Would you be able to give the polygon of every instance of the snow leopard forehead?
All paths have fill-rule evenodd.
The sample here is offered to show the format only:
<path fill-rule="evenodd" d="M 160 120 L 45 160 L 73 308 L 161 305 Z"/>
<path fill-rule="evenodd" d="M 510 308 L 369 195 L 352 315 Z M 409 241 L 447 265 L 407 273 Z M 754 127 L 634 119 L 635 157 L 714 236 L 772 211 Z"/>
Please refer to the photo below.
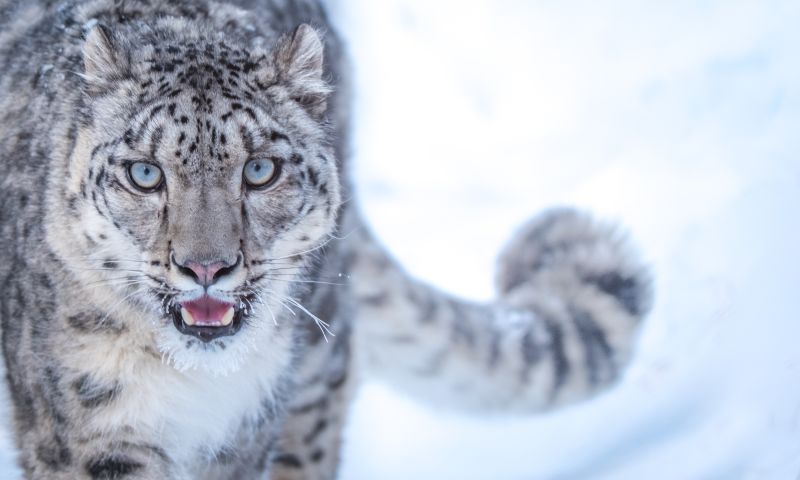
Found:
<path fill-rule="evenodd" d="M 117 123 L 117 130 L 125 129 L 122 139 L 128 148 L 141 148 L 143 143 L 149 146 L 151 157 L 157 154 L 167 134 L 176 133 L 174 156 L 184 166 L 183 173 L 214 172 L 229 159 L 228 145 L 232 137 L 238 137 L 240 147 L 253 155 L 280 141 L 295 141 L 298 146 L 325 150 L 329 142 L 322 120 L 329 87 L 321 79 L 322 46 L 314 32 L 306 27 L 303 31 L 306 38 L 276 40 L 272 49 L 248 46 L 219 33 L 207 32 L 203 34 L 182 28 L 129 33 L 114 33 L 97 26 L 89 36 L 86 49 L 88 90 L 97 97 L 108 96 L 94 102 L 96 115 L 107 116 L 105 126 Z M 330 154 L 320 152 L 324 162 Z M 107 47 L 116 51 L 103 52 Z"/>

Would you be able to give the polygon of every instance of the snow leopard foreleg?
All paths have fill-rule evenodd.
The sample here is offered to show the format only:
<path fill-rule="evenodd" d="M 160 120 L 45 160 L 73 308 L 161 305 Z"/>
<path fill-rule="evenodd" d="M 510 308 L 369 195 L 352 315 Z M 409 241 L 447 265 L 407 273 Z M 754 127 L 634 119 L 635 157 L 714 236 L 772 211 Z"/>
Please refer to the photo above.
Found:
<path fill-rule="evenodd" d="M 462 300 L 410 278 L 368 234 L 364 234 L 353 254 L 351 280 L 358 301 L 357 341 L 365 353 L 363 365 L 420 396 L 455 407 L 509 411 L 535 411 L 581 399 L 615 381 L 631 355 L 637 329 L 650 306 L 651 288 L 648 270 L 637 259 L 624 237 L 614 228 L 573 210 L 553 210 L 522 228 L 501 256 L 498 278 L 500 297 L 494 302 L 484 304 Z"/>
<path fill-rule="evenodd" d="M 124 425 L 102 429 L 93 428 L 94 422 L 87 419 L 92 416 L 109 415 L 110 405 L 126 393 L 118 384 L 102 382 L 89 375 L 72 375 L 54 363 L 25 377 L 12 374 L 11 395 L 15 401 L 15 418 L 18 428 L 19 462 L 28 479 L 66 480 L 123 478 L 132 480 L 181 479 L 191 478 L 169 455 L 157 433 L 148 435 Z"/>

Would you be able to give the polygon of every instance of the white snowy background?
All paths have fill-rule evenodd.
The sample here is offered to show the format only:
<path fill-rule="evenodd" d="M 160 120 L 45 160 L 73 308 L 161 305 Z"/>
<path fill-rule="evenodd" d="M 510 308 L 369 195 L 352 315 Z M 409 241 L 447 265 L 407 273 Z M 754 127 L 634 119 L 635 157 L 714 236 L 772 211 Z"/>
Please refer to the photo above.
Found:
<path fill-rule="evenodd" d="M 495 255 L 518 224 L 550 205 L 577 205 L 626 224 L 656 272 L 656 304 L 644 327 L 635 361 L 620 386 L 590 402 L 540 416 L 475 418 L 421 405 L 381 384 L 366 384 L 356 401 L 347 433 L 341 480 L 700 479 L 797 479 L 800 474 L 800 133 L 800 2 L 744 0 L 602 1 L 465 0 L 460 2 L 421 0 L 339 0 L 337 18 L 352 50 L 357 71 L 356 173 L 360 204 L 380 237 L 412 273 L 452 292 L 475 298 L 491 299 Z"/>
<path fill-rule="evenodd" d="M 617 388 L 589 402 L 542 415 L 471 417 L 416 403 L 382 383 L 367 383 L 358 395 L 346 433 L 341 480 L 720 479 L 797 479 L 800 474 L 800 211 L 800 2 L 744 0 L 605 1 L 495 0 L 336 0 L 333 14 L 350 47 L 356 69 L 355 175 L 361 206 L 379 236 L 411 272 L 442 288 L 471 298 L 491 299 L 494 256 L 517 225 L 551 205 L 576 205 L 627 225 L 656 274 L 656 304 L 644 327 L 635 362 Z M 8 436 L 1 441 L 0 478 L 14 478 Z"/>

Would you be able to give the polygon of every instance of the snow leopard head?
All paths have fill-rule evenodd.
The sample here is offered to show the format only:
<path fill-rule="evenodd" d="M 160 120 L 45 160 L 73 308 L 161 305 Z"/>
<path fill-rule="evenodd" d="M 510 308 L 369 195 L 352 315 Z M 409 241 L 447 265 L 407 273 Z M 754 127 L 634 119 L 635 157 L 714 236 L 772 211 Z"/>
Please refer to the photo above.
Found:
<path fill-rule="evenodd" d="M 302 309 L 290 295 L 313 253 L 331 237 L 340 204 L 340 179 L 325 120 L 326 102 L 330 88 L 323 79 L 323 45 L 315 29 L 303 24 L 292 33 L 255 45 L 246 38 L 167 18 L 157 25 L 111 31 L 98 24 L 89 29 L 83 48 L 83 116 L 70 162 L 65 196 L 72 233 L 70 263 L 84 283 L 109 291 L 107 310 L 130 304 L 141 314 L 133 321 L 177 367 L 227 371 L 237 368 L 249 351 L 291 336 L 274 318 L 281 309 Z"/>

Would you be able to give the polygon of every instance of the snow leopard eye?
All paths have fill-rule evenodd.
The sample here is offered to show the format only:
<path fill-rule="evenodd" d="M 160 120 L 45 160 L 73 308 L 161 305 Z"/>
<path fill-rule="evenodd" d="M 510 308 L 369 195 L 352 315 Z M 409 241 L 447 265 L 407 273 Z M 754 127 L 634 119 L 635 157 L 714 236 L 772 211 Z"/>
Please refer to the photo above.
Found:
<path fill-rule="evenodd" d="M 163 176 L 162 172 L 160 168 L 152 164 L 144 162 L 133 162 L 128 168 L 128 172 L 129 178 L 133 185 L 145 192 L 150 192 L 156 189 L 161 185 Z"/>
<path fill-rule="evenodd" d="M 277 164 L 273 160 L 266 158 L 261 158 L 248 161 L 244 167 L 243 176 L 245 181 L 249 186 L 257 188 L 265 187 L 277 178 L 278 168 Z"/>

